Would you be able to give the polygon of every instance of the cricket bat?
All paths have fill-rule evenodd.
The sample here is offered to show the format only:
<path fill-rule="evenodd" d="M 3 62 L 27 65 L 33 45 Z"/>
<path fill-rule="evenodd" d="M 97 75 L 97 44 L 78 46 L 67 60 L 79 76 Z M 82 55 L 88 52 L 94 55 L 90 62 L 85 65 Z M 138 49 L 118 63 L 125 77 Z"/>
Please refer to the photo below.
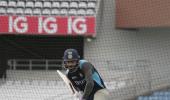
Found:
<path fill-rule="evenodd" d="M 72 83 L 70 81 L 65 74 L 58 70 L 57 71 L 57 72 L 67 86 L 72 94 L 74 95 L 75 94 L 79 92 L 74 88 L 74 87 Z"/>

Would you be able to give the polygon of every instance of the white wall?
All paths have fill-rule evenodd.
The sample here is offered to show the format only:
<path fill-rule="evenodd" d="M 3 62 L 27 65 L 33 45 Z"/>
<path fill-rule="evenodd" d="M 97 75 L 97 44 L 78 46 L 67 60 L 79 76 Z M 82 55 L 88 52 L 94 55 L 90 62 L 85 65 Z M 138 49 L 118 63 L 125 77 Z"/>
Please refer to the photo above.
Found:
<path fill-rule="evenodd" d="M 102 2 L 100 11 L 98 16 L 97 17 L 97 35 L 96 39 L 91 42 L 85 42 L 84 53 L 85 58 L 90 60 L 98 69 L 109 68 L 117 66 L 118 67 L 122 67 L 125 69 L 130 69 L 134 70 L 136 68 L 139 72 L 141 68 L 136 67 L 138 66 L 138 60 L 142 60 L 148 64 L 143 65 L 147 67 L 145 70 L 147 71 L 149 70 L 150 79 L 151 83 L 151 88 L 155 89 L 156 88 L 160 85 L 164 85 L 163 84 L 167 85 L 170 81 L 169 82 L 170 68 L 170 28 L 150 28 L 146 29 L 130 30 L 126 30 L 116 29 L 115 26 L 115 1 L 113 0 L 103 0 Z M 146 75 L 145 71 L 142 71 L 143 75 Z M 114 72 L 114 67 L 113 70 Z"/>

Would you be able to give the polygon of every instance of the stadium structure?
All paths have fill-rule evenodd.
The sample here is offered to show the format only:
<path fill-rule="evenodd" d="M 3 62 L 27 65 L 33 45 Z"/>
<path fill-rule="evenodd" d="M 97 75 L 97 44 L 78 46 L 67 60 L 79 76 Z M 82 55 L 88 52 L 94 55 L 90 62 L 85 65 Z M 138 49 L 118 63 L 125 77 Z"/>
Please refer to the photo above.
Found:
<path fill-rule="evenodd" d="M 170 4 L 169 0 L 0 0 L 0 100 L 76 100 L 57 73 L 57 70 L 64 70 L 62 66 L 62 58 L 64 50 L 68 48 L 73 48 L 77 49 L 81 57 L 90 61 L 101 74 L 113 100 L 170 100 L 170 93 L 169 89 L 170 83 L 170 35 L 170 22 L 169 18 Z"/>

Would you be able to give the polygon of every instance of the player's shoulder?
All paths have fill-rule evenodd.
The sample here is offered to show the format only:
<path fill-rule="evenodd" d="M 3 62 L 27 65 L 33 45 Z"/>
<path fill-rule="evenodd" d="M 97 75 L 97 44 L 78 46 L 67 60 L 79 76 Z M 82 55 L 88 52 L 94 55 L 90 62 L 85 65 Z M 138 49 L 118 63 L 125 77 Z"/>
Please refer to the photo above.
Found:
<path fill-rule="evenodd" d="M 83 60 L 79 60 L 79 66 L 81 70 L 85 65 L 89 64 L 87 65 L 92 64 L 86 60 L 82 59 Z"/>
<path fill-rule="evenodd" d="M 81 65 L 88 62 L 88 61 L 84 59 L 80 59 L 82 60 L 79 60 L 79 64 Z"/>

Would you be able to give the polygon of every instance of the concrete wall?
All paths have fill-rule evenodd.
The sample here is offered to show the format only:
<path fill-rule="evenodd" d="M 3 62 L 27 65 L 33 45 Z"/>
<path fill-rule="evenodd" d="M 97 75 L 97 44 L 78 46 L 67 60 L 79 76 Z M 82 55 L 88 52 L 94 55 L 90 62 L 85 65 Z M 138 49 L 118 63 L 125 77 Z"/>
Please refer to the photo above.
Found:
<path fill-rule="evenodd" d="M 134 87 L 135 91 L 133 90 L 136 95 L 138 95 L 151 90 L 161 88 L 165 86 L 169 85 L 170 79 L 169 74 L 170 76 L 170 61 L 169 63 L 170 57 L 170 28 L 157 28 L 153 29 L 153 28 L 133 30 L 124 30 L 116 29 L 115 26 L 115 1 L 113 0 L 102 0 L 101 2 L 101 6 L 97 18 L 97 37 L 91 42 L 85 42 L 84 53 L 84 57 L 93 63 L 96 67 L 98 69 L 101 71 L 105 71 L 105 73 L 108 73 L 116 71 L 114 70 L 125 71 L 129 71 L 129 70 L 134 72 L 134 78 L 136 81 L 136 86 Z M 106 75 L 105 77 L 110 77 Z"/>
<path fill-rule="evenodd" d="M 170 4 L 169 0 L 152 0 L 154 1 L 148 0 L 138 0 L 140 1 L 132 0 L 116 0 L 116 27 L 123 28 L 134 28 L 151 27 L 169 27 L 170 25 L 170 14 L 167 12 L 170 12 Z"/>

